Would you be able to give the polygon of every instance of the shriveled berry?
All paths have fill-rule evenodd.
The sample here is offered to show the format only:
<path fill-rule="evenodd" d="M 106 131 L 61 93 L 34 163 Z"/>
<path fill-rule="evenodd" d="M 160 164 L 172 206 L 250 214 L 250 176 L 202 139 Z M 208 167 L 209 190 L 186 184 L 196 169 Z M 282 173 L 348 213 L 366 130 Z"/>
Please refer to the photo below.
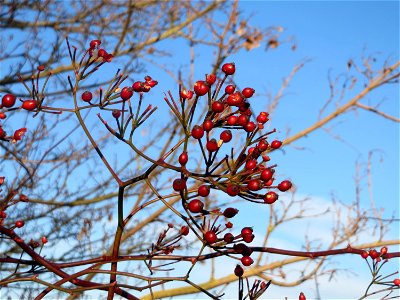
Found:
<path fill-rule="evenodd" d="M 27 129 L 25 128 L 21 128 L 15 131 L 13 136 L 13 140 L 17 141 L 21 140 L 24 134 L 26 133 Z"/>
<path fill-rule="evenodd" d="M 88 102 L 91 101 L 93 96 L 91 92 L 89 91 L 84 91 L 86 92 L 82 93 L 81 98 L 84 102 Z"/>
<path fill-rule="evenodd" d="M 243 256 L 241 259 L 241 261 L 244 266 L 248 266 L 252 265 L 254 261 L 253 260 L 250 256 Z"/>
<path fill-rule="evenodd" d="M 220 113 L 224 111 L 225 107 L 224 108 L 224 103 L 220 101 L 214 101 L 212 104 L 212 108 L 213 112 L 218 113 Z"/>
<path fill-rule="evenodd" d="M 209 89 L 209 87 L 205 81 L 199 80 L 194 85 L 194 92 L 195 92 L 197 96 L 202 96 L 208 93 Z"/>
<path fill-rule="evenodd" d="M 115 108 L 112 112 L 112 116 L 117 119 L 121 116 L 121 111 L 116 109 Z"/>
<path fill-rule="evenodd" d="M 231 222 L 227 222 L 225 225 L 227 229 L 228 228 L 229 229 L 233 227 L 233 224 Z"/>
<path fill-rule="evenodd" d="M 280 148 L 282 144 L 282 142 L 277 140 L 273 140 L 275 141 L 272 141 L 271 146 L 271 148 L 276 149 Z"/>
<path fill-rule="evenodd" d="M 235 73 L 235 64 L 233 63 L 226 63 L 221 67 L 223 68 L 221 68 L 223 72 L 227 75 L 231 75 Z"/>
<path fill-rule="evenodd" d="M 279 196 L 275 192 L 271 191 L 269 192 L 265 195 L 263 200 L 264 200 L 265 203 L 270 204 L 274 203 L 278 198 Z"/>
<path fill-rule="evenodd" d="M 252 97 L 255 91 L 253 88 L 247 87 L 242 90 L 242 95 L 247 98 L 248 98 Z"/>
<path fill-rule="evenodd" d="M 173 181 L 173 189 L 176 191 L 183 191 L 186 187 L 186 181 L 183 179 L 178 178 Z"/>
<path fill-rule="evenodd" d="M 221 140 L 226 143 L 230 141 L 231 141 L 232 137 L 232 132 L 229 130 L 225 130 L 221 132 L 220 137 Z"/>
<path fill-rule="evenodd" d="M 198 139 L 202 138 L 204 134 L 204 130 L 202 126 L 196 125 L 195 125 L 192 130 L 191 133 L 192 137 L 196 139 Z"/>
<path fill-rule="evenodd" d="M 199 185 L 198 191 L 198 195 L 204 197 L 208 196 L 210 192 L 210 186 L 206 185 L 201 185 L 200 187 Z"/>
<path fill-rule="evenodd" d="M 237 265 L 234 270 L 234 274 L 238 277 L 243 277 L 241 276 L 245 273 L 244 272 L 243 268 L 239 265 Z"/>
<path fill-rule="evenodd" d="M 93 49 L 98 48 L 101 43 L 101 41 L 97 39 L 96 40 L 92 40 L 90 43 L 90 48 Z"/>
<path fill-rule="evenodd" d="M 226 233 L 224 236 L 224 240 L 226 243 L 230 243 L 234 241 L 234 237 L 232 233 Z"/>
<path fill-rule="evenodd" d="M 121 91 L 120 96 L 123 100 L 127 100 L 131 98 L 133 94 L 133 89 L 130 87 L 124 87 Z"/>
<path fill-rule="evenodd" d="M 193 213 L 199 213 L 203 211 L 204 204 L 203 203 L 203 202 L 197 199 L 192 199 L 188 204 L 188 210 Z"/>
<path fill-rule="evenodd" d="M 194 92 L 193 94 L 193 91 L 187 90 L 183 89 L 185 90 L 181 90 L 180 95 L 181 98 L 184 99 L 190 100 L 193 96 Z"/>
<path fill-rule="evenodd" d="M 283 192 L 287 191 L 288 190 L 292 187 L 292 183 L 288 180 L 286 180 L 282 181 L 282 182 L 278 184 L 278 189 Z"/>
<path fill-rule="evenodd" d="M 224 210 L 223 215 L 227 218 L 231 218 L 235 216 L 235 215 L 240 211 L 236 209 L 231 207 L 229 207 Z"/>
<path fill-rule="evenodd" d="M 228 195 L 233 196 L 231 197 L 238 195 L 240 191 L 240 189 L 238 185 L 234 184 L 228 184 L 227 187 L 226 191 Z"/>
<path fill-rule="evenodd" d="M 185 152 L 181 153 L 178 160 L 179 160 L 179 162 L 182 166 L 186 165 L 186 164 L 188 161 L 188 154 L 185 150 Z"/>
<path fill-rule="evenodd" d="M 217 236 L 215 232 L 213 231 L 208 231 L 204 234 L 204 238 L 208 244 L 212 244 L 216 242 L 217 240 Z"/>
<path fill-rule="evenodd" d="M 16 97 L 12 94 L 5 94 L 2 98 L 2 106 L 8 108 L 9 108 L 15 105 L 16 99 Z"/>

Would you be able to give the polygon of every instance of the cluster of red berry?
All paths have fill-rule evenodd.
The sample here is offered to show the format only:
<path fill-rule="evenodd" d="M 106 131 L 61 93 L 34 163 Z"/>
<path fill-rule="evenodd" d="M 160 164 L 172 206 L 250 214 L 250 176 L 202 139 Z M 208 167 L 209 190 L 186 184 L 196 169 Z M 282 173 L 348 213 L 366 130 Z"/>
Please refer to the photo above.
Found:
<path fill-rule="evenodd" d="M 106 62 L 111 62 L 113 58 L 113 55 L 108 53 L 105 49 L 101 48 L 100 49 L 101 41 L 97 39 L 96 40 L 92 40 L 90 43 L 90 47 L 87 51 L 89 54 L 89 56 L 95 59 L 99 58 Z"/>
<path fill-rule="evenodd" d="M 218 209 L 210 210 L 205 209 L 205 204 L 199 197 L 208 197 L 211 189 L 220 190 L 232 197 L 237 196 L 252 202 L 268 204 L 273 204 L 279 197 L 277 193 L 270 189 L 277 189 L 282 192 L 288 191 L 292 187 L 292 183 L 288 180 L 284 180 L 277 185 L 273 185 L 276 165 L 266 166 L 270 159 L 267 153 L 281 147 L 282 141 L 273 140 L 270 144 L 267 140 L 268 135 L 274 132 L 262 133 L 265 124 L 268 120 L 268 112 L 262 112 L 252 119 L 253 115 L 249 100 L 255 93 L 254 88 L 247 87 L 238 92 L 233 84 L 227 84 L 223 90 L 224 83 L 228 77 L 235 73 L 236 68 L 234 63 L 227 63 L 222 66 L 223 78 L 217 81 L 217 76 L 213 74 L 206 76 L 205 80 L 198 80 L 194 85 L 193 90 L 181 89 L 179 93 L 181 105 L 184 108 L 186 104 L 191 105 L 191 109 L 182 109 L 181 114 L 171 95 L 171 102 L 165 99 L 182 124 L 187 124 L 187 134 L 184 150 L 177 159 L 181 167 L 181 177 L 174 180 L 171 187 L 182 196 L 184 208 L 188 213 L 193 225 L 201 232 L 198 236 L 202 238 L 204 243 L 212 247 L 225 247 L 231 243 L 234 253 L 243 255 L 240 260 L 245 267 L 253 264 L 252 249 L 244 244 L 253 242 L 254 236 L 252 227 L 244 227 L 239 235 L 235 235 L 230 232 L 220 235 L 224 231 L 232 228 L 233 224 L 229 221 L 223 226 L 215 224 L 219 217 L 232 218 L 239 212 L 236 208 L 228 207 L 223 212 Z M 187 182 L 191 176 L 188 176 L 189 155 L 186 147 L 190 137 L 198 143 L 204 158 L 206 169 L 200 176 L 203 182 L 194 194 L 188 192 Z M 243 131 L 246 136 L 244 145 L 237 157 L 232 156 L 235 149 L 231 149 L 232 157 L 230 161 L 227 155 L 218 162 L 217 155 L 223 144 L 229 143 L 233 137 L 232 130 Z M 208 108 L 205 116 L 201 124 L 190 126 L 196 106 L 200 98 L 208 94 Z M 243 269 L 238 265 L 233 272 L 240 277 L 243 273 Z M 206 221 L 208 216 L 215 217 L 214 222 Z M 218 140 L 212 135 L 219 134 Z M 218 96 L 220 91 L 224 91 L 222 96 Z M 190 111 L 187 116 L 184 111 Z M 263 188 L 268 190 L 262 193 Z M 196 224 L 201 220 L 202 224 Z"/>

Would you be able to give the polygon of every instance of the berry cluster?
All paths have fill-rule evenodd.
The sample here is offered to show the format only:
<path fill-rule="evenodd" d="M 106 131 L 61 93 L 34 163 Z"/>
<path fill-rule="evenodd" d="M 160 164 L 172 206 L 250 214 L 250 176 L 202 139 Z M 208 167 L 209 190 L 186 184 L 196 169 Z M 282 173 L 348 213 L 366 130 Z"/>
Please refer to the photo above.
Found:
<path fill-rule="evenodd" d="M 238 91 L 233 84 L 224 85 L 228 78 L 235 73 L 236 67 L 234 63 L 227 63 L 222 66 L 223 77 L 219 80 L 215 74 L 207 75 L 205 79 L 196 81 L 192 90 L 180 89 L 179 94 L 180 106 L 174 99 L 171 94 L 164 99 L 183 127 L 186 134 L 183 150 L 178 157 L 180 168 L 180 177 L 175 179 L 172 184 L 173 190 L 179 193 L 182 198 L 182 203 L 191 220 L 188 224 L 195 230 L 197 235 L 207 245 L 211 247 L 221 249 L 231 245 L 234 252 L 241 255 L 240 262 L 245 266 L 253 265 L 252 250 L 244 243 L 251 243 L 254 238 L 253 229 L 249 227 L 242 228 L 241 232 L 238 236 L 230 232 L 222 233 L 232 228 L 233 224 L 229 221 L 223 225 L 217 225 L 217 221 L 220 217 L 233 218 L 239 211 L 233 207 L 229 207 L 222 211 L 218 208 L 209 210 L 202 199 L 209 196 L 211 190 L 221 191 L 232 197 L 239 197 L 252 202 L 267 204 L 272 204 L 278 200 L 279 196 L 275 189 L 283 192 L 288 191 L 292 186 L 291 181 L 285 180 L 274 186 L 274 177 L 276 165 L 269 165 L 270 158 L 268 153 L 281 147 L 283 142 L 276 140 L 268 143 L 268 138 L 275 130 L 263 134 L 264 125 L 269 121 L 267 112 L 261 112 L 258 116 L 253 115 L 249 99 L 254 95 L 255 91 L 251 86 Z M 197 143 L 203 157 L 205 169 L 200 173 L 190 172 L 190 157 L 188 147 L 190 141 Z M 231 148 L 230 155 L 221 155 L 222 149 L 230 149 L 228 144 L 232 141 L 234 130 L 239 134 L 244 132 L 244 142 L 235 156 L 235 149 Z M 205 113 L 200 124 L 191 125 L 196 108 L 201 98 L 206 95 L 208 99 Z M 189 192 L 188 181 L 194 179 L 202 181 L 196 192 Z M 237 266 L 235 274 L 242 273 Z"/>

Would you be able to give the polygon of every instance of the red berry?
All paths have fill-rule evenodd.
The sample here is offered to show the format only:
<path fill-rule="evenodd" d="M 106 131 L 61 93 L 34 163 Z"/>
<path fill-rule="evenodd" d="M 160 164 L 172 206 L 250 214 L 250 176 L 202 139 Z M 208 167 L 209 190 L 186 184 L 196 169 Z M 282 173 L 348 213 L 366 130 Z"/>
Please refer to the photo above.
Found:
<path fill-rule="evenodd" d="M 380 254 L 382 255 L 384 255 L 388 252 L 388 248 L 384 246 L 384 248 L 383 246 L 380 250 Z"/>
<path fill-rule="evenodd" d="M 397 278 L 393 280 L 393 284 L 397 286 L 400 286 L 400 279 L 398 278 Z"/>
<path fill-rule="evenodd" d="M 15 222 L 15 226 L 18 228 L 20 228 L 24 226 L 25 222 L 23 220 L 19 220 Z"/>
<path fill-rule="evenodd" d="M 132 85 L 132 89 L 136 92 L 141 92 L 143 91 L 142 86 L 142 82 L 138 81 L 137 81 Z"/>
<path fill-rule="evenodd" d="M 120 110 L 116 110 L 116 109 L 112 111 L 112 116 L 117 119 L 121 116 L 121 111 Z"/>
<path fill-rule="evenodd" d="M 243 241 L 247 243 L 251 243 L 254 239 L 255 238 L 254 234 L 247 234 L 243 236 Z"/>
<path fill-rule="evenodd" d="M 363 251 L 361 254 L 361 257 L 365 259 L 368 258 L 369 254 L 367 251 Z"/>
<path fill-rule="evenodd" d="M 98 57 L 103 57 L 101 58 L 106 59 L 108 56 L 108 54 L 106 50 L 101 48 L 101 49 L 98 50 Z"/>
<path fill-rule="evenodd" d="M 234 241 L 234 237 L 232 233 L 226 233 L 224 236 L 224 240 L 226 243 L 230 243 Z"/>
<path fill-rule="evenodd" d="M 208 93 L 209 89 L 209 87 L 205 81 L 202 81 L 200 80 L 196 82 L 194 86 L 194 90 L 197 96 L 202 96 Z"/>
<path fill-rule="evenodd" d="M 92 96 L 93 97 L 91 92 L 89 91 L 84 91 L 86 92 L 82 93 L 81 98 L 84 102 L 88 102 L 92 100 Z"/>
<path fill-rule="evenodd" d="M 299 300 L 306 300 L 306 297 L 302 291 L 299 295 Z"/>
<path fill-rule="evenodd" d="M 1 219 L 5 219 L 7 215 L 4 211 L 0 211 L 0 217 Z"/>
<path fill-rule="evenodd" d="M 273 203 L 277 200 L 279 196 L 275 192 L 271 191 L 267 193 L 264 197 L 264 202 L 268 204 L 272 204 Z"/>
<path fill-rule="evenodd" d="M 207 84 L 211 86 L 211 85 L 215 83 L 216 79 L 216 75 L 214 74 L 210 74 L 206 76 L 206 80 Z"/>
<path fill-rule="evenodd" d="M 256 128 L 257 127 L 255 123 L 251 121 L 249 122 L 245 125 L 244 126 L 244 130 L 247 132 L 253 132 Z"/>
<path fill-rule="evenodd" d="M 46 237 L 44 236 L 41 238 L 42 244 L 46 244 L 48 241 Z"/>
<path fill-rule="evenodd" d="M 280 148 L 282 144 L 282 142 L 277 140 L 274 140 L 271 144 L 271 148 L 276 149 Z"/>
<path fill-rule="evenodd" d="M 278 184 L 278 189 L 283 192 L 288 190 L 292 187 L 292 183 L 290 181 L 286 180 Z"/>
<path fill-rule="evenodd" d="M 198 195 L 204 197 L 208 196 L 210 192 L 210 186 L 206 185 L 201 185 L 200 187 L 199 185 L 198 191 Z"/>
<path fill-rule="evenodd" d="M 225 92 L 226 94 L 230 94 L 234 93 L 235 89 L 235 86 L 233 85 L 227 85 L 225 88 Z"/>
<path fill-rule="evenodd" d="M 38 71 L 40 72 L 44 71 L 45 67 L 44 65 L 39 65 L 37 68 Z"/>
<path fill-rule="evenodd" d="M 130 87 L 124 87 L 121 91 L 120 96 L 123 100 L 127 100 L 131 98 L 133 94 L 133 89 Z"/>
<path fill-rule="evenodd" d="M 182 166 L 186 165 L 186 164 L 188 161 L 188 154 L 187 152 L 183 152 L 179 157 L 179 162 Z"/>
<path fill-rule="evenodd" d="M 203 129 L 207 132 L 211 131 L 211 130 L 213 127 L 213 122 L 210 120 L 205 120 L 203 123 Z"/>
<path fill-rule="evenodd" d="M 268 119 L 269 114 L 265 112 L 261 112 L 257 117 L 256 121 L 263 124 L 265 123 L 269 120 Z"/>
<path fill-rule="evenodd" d="M 243 104 L 243 99 L 239 92 L 231 94 L 227 97 L 226 102 L 229 106 L 236 106 L 238 107 Z"/>
<path fill-rule="evenodd" d="M 232 184 L 228 184 L 227 187 L 226 191 L 228 195 L 233 196 L 231 197 L 238 195 L 240 191 L 240 189 L 238 185 Z"/>
<path fill-rule="evenodd" d="M 229 130 L 225 130 L 221 132 L 220 137 L 221 140 L 226 143 L 230 141 L 231 141 L 232 137 L 232 132 Z"/>
<path fill-rule="evenodd" d="M 261 180 L 265 181 L 263 182 L 269 181 L 272 177 L 274 173 L 272 170 L 273 169 L 268 168 L 266 169 L 264 169 L 261 173 L 261 177 L 260 175 Z"/>
<path fill-rule="evenodd" d="M 206 145 L 206 149 L 210 152 L 214 152 L 218 150 L 218 144 L 216 140 L 214 139 L 210 139 L 212 140 L 207 141 Z"/>
<path fill-rule="evenodd" d="M 253 229 L 250 227 L 244 227 L 243 229 L 242 227 L 241 234 L 242 236 L 246 235 L 251 234 L 253 233 Z"/>
<path fill-rule="evenodd" d="M 21 140 L 24 134 L 26 133 L 27 129 L 25 128 L 21 128 L 15 131 L 13 136 L 13 140 L 17 141 Z"/>
<path fill-rule="evenodd" d="M 227 124 L 230 125 L 234 126 L 235 125 L 238 123 L 238 117 L 236 116 L 232 116 L 234 115 L 230 116 L 227 119 Z"/>
<path fill-rule="evenodd" d="M 192 130 L 191 133 L 192 137 L 196 139 L 198 139 L 202 138 L 204 134 L 204 130 L 203 127 L 199 126 L 200 125 L 195 125 Z"/>
<path fill-rule="evenodd" d="M 254 89 L 248 87 L 244 89 L 243 88 L 242 93 L 245 98 L 249 98 L 252 97 L 255 91 Z"/>
<path fill-rule="evenodd" d="M 208 244 L 212 244 L 216 242 L 217 240 L 217 236 L 215 232 L 213 231 L 208 231 L 204 234 L 204 238 Z"/>
<path fill-rule="evenodd" d="M 241 259 L 242 264 L 245 266 L 251 266 L 249 265 L 253 264 L 254 261 L 253 260 L 250 256 L 243 256 Z"/>
<path fill-rule="evenodd" d="M 186 236 L 189 234 L 189 228 L 186 226 L 182 226 L 180 230 L 180 234 Z"/>
<path fill-rule="evenodd" d="M 6 118 L 6 114 L 2 112 L 0 112 L 0 119 L 5 119 Z"/>
<path fill-rule="evenodd" d="M 151 87 L 151 88 L 157 85 L 158 83 L 158 81 L 151 79 L 152 80 L 147 80 L 146 83 L 146 85 Z"/>
<path fill-rule="evenodd" d="M 239 265 L 237 265 L 234 270 L 234 274 L 238 277 L 242 277 L 242 276 L 244 272 L 243 268 Z"/>
<path fill-rule="evenodd" d="M 36 100 L 25 100 L 27 101 L 23 101 L 23 103 L 21 107 L 26 110 L 31 111 L 32 111 L 36 108 L 37 104 Z"/>
<path fill-rule="evenodd" d="M 92 40 L 90 43 L 90 48 L 93 49 L 98 48 L 101 43 L 101 41 L 96 39 L 97 40 Z"/>
<path fill-rule="evenodd" d="M 238 125 L 243 126 L 245 126 L 248 122 L 248 116 L 244 115 L 241 115 L 239 116 L 237 121 Z"/>
<path fill-rule="evenodd" d="M 231 222 L 227 222 L 225 225 L 227 229 L 228 228 L 229 229 L 233 227 L 233 224 Z"/>
<path fill-rule="evenodd" d="M 379 257 L 379 253 L 374 249 L 371 249 L 369 252 L 369 256 L 373 259 L 377 259 Z"/>
<path fill-rule="evenodd" d="M 262 182 L 260 180 L 254 179 L 252 179 L 248 182 L 247 187 L 248 189 L 252 191 L 257 191 L 261 189 L 262 187 Z"/>
<path fill-rule="evenodd" d="M 183 179 L 175 179 L 173 182 L 173 189 L 176 191 L 183 191 L 186 187 L 186 181 Z"/>
<path fill-rule="evenodd" d="M 204 204 L 203 203 L 203 202 L 197 199 L 193 199 L 195 200 L 191 200 L 188 204 L 188 210 L 193 213 L 199 213 L 203 211 Z"/>
<path fill-rule="evenodd" d="M 185 89 L 180 92 L 180 97 L 184 99 L 190 100 L 193 96 L 193 91 L 187 90 L 186 91 Z"/>
<path fill-rule="evenodd" d="M 218 113 L 220 113 L 224 111 L 225 107 L 224 108 L 224 103 L 220 101 L 214 101 L 212 104 L 212 108 L 213 112 Z"/>
<path fill-rule="evenodd" d="M 227 218 L 231 218 L 235 216 L 235 215 L 240 211 L 236 209 L 231 207 L 229 207 L 224 210 L 223 215 Z"/>
<path fill-rule="evenodd" d="M 2 106 L 8 108 L 12 107 L 12 105 L 13 107 L 16 101 L 16 97 L 12 94 L 7 94 L 2 97 Z"/>
<path fill-rule="evenodd" d="M 260 151 L 263 152 L 267 150 L 269 146 L 269 144 L 264 140 L 260 140 L 260 141 L 257 146 Z"/>
<path fill-rule="evenodd" d="M 257 165 L 257 161 L 253 159 L 252 160 L 248 160 L 245 165 L 245 169 L 250 171 L 255 169 Z"/>
<path fill-rule="evenodd" d="M 227 75 L 231 75 L 235 73 L 235 64 L 233 63 L 226 63 L 221 67 L 223 68 L 221 68 L 223 72 Z"/>

